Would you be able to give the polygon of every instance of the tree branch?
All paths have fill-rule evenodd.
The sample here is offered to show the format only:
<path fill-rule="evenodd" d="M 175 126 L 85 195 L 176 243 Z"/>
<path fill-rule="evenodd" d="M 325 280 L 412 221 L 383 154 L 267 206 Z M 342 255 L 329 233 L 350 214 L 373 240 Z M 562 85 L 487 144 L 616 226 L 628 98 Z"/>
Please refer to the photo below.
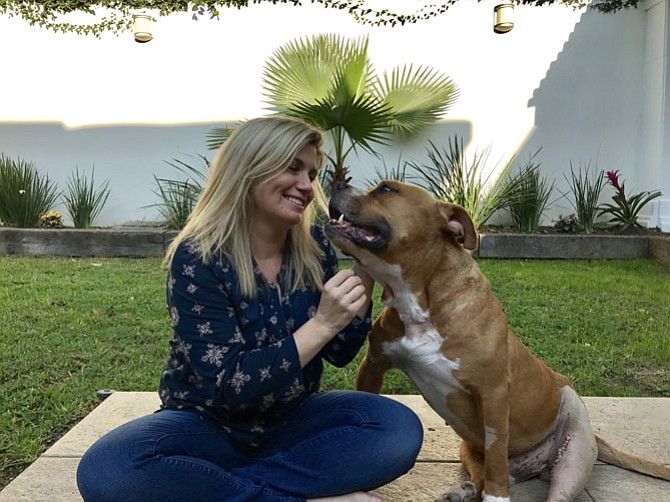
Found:
<path fill-rule="evenodd" d="M 306 0 L 201 0 L 186 1 L 172 0 L 100 0 L 96 1 L 74 0 L 0 0 L 0 13 L 13 17 L 19 17 L 30 23 L 55 32 L 68 32 L 99 37 L 104 32 L 118 33 L 132 29 L 132 13 L 143 10 L 157 11 L 162 17 L 179 12 L 192 12 L 195 20 L 201 16 L 208 15 L 212 18 L 218 18 L 222 8 L 243 8 L 253 4 L 267 3 L 299 6 L 304 4 Z M 359 23 L 375 26 L 392 26 L 418 23 L 439 16 L 460 0 L 445 0 L 441 3 L 426 5 L 409 14 L 395 12 L 385 9 L 373 9 L 366 7 L 366 0 L 310 0 L 310 3 L 320 4 L 327 8 L 345 11 Z M 637 7 L 638 0 L 594 0 L 588 5 L 592 9 L 608 13 L 624 9 Z M 588 3 L 584 0 L 513 0 L 515 4 L 540 6 L 558 3 L 576 8 L 584 8 Z M 75 24 L 59 20 L 60 16 L 78 12 L 95 16 L 101 11 L 105 13 L 100 19 L 90 23 Z"/>

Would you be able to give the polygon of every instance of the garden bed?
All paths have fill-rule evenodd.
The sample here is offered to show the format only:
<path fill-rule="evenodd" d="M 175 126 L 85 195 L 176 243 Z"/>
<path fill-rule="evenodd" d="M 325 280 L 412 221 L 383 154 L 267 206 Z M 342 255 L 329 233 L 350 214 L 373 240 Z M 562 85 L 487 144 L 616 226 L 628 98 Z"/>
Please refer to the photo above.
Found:
<path fill-rule="evenodd" d="M 652 231 L 623 235 L 609 233 L 577 234 L 553 233 L 549 232 L 532 234 L 509 233 L 488 228 L 480 236 L 480 244 L 474 255 L 480 258 L 543 259 L 641 259 L 653 257 L 670 267 L 670 234 Z M 0 228 L 0 255 L 39 256 L 65 256 L 80 257 L 87 256 L 110 257 L 160 257 L 164 255 L 167 246 L 177 232 L 160 228 L 134 227 L 119 227 L 84 230 L 67 228 L 59 229 L 36 229 Z"/>

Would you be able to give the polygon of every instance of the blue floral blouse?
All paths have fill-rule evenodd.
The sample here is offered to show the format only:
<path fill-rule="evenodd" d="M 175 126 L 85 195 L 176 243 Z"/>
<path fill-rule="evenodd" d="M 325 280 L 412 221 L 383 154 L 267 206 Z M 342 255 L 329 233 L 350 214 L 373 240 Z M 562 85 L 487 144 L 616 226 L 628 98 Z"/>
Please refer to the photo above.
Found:
<path fill-rule="evenodd" d="M 257 282 L 262 285 L 254 299 L 248 300 L 242 296 L 237 275 L 226 255 L 215 257 L 203 264 L 197 244 L 187 240 L 176 250 L 167 279 L 167 303 L 173 329 L 169 356 L 159 383 L 159 392 L 163 409 L 194 409 L 212 421 L 233 441 L 244 446 L 256 446 L 271 438 L 274 428 L 283 424 L 290 414 L 319 389 L 324 359 L 338 367 L 345 366 L 355 357 L 371 327 L 370 310 L 363 321 L 356 317 L 348 327 L 329 342 L 315 358 L 302 369 L 292 333 L 316 313 L 321 294 L 308 286 L 290 293 L 285 260 L 278 278 L 282 297 L 276 287 L 267 283 L 259 269 L 255 267 Z M 324 283 L 338 271 L 336 254 L 319 227 L 313 227 L 312 234 L 326 254 L 323 260 Z"/>

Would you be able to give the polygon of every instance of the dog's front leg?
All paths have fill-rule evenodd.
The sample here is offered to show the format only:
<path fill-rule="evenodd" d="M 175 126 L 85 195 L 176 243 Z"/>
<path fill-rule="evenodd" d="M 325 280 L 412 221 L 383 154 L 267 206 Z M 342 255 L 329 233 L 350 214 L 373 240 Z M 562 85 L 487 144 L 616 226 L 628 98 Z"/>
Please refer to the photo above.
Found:
<path fill-rule="evenodd" d="M 383 343 L 402 336 L 404 332 L 404 328 L 396 313 L 390 309 L 385 309 L 374 324 L 368 338 L 368 347 L 367 352 L 359 367 L 356 379 L 356 389 L 358 390 L 380 394 L 383 383 L 385 373 L 394 366 L 391 361 L 383 352 Z"/>
<path fill-rule="evenodd" d="M 368 352 L 362 361 L 359 367 L 356 379 L 356 389 L 362 391 L 379 394 L 383 384 L 385 374 L 392 366 L 385 361 L 383 354 L 373 354 L 368 347 Z"/>
<path fill-rule="evenodd" d="M 504 382 L 481 395 L 481 402 L 484 431 L 484 484 L 482 496 L 484 502 L 491 500 L 500 501 L 509 501 L 509 469 L 508 464 L 509 430 L 509 389 L 506 378 Z"/>

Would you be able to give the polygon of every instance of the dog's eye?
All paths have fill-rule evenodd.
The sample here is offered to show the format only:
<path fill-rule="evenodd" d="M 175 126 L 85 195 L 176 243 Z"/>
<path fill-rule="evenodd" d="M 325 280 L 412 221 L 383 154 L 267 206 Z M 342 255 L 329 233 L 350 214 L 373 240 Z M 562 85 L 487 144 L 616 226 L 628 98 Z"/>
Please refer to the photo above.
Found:
<path fill-rule="evenodd" d="M 377 191 L 381 193 L 388 193 L 396 191 L 389 185 L 385 183 L 381 183 L 377 188 Z"/>

